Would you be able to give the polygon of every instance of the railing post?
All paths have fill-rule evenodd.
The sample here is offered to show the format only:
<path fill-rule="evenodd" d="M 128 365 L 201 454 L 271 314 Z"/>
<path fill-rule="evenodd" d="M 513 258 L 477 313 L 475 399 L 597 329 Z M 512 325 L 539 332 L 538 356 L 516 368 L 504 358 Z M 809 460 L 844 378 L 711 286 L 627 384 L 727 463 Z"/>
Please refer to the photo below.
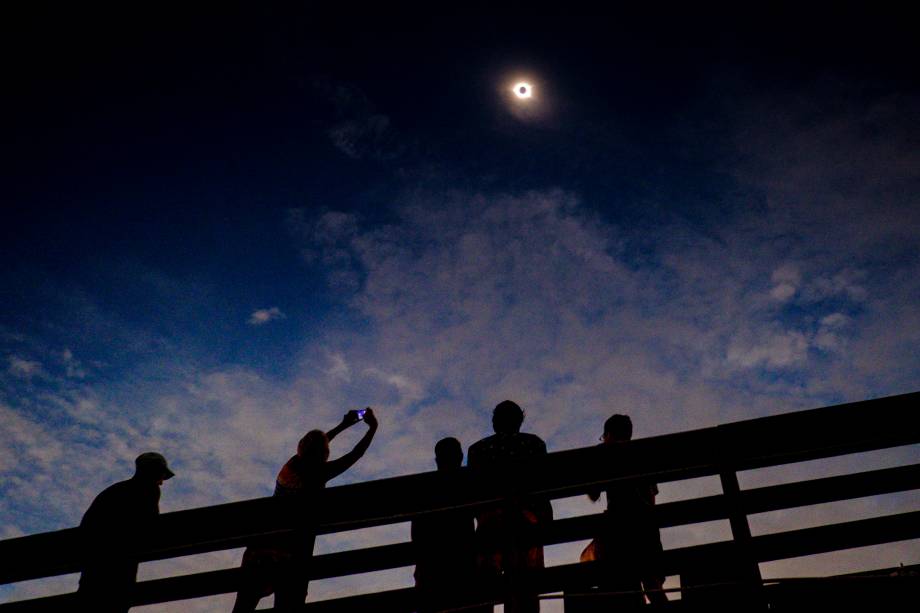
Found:
<path fill-rule="evenodd" d="M 739 547 L 739 551 L 745 555 L 746 561 L 753 563 L 758 579 L 760 576 L 759 569 L 750 552 L 751 532 L 747 517 L 741 504 L 740 485 L 735 470 L 721 471 L 719 475 L 722 487 L 733 537 Z"/>
<path fill-rule="evenodd" d="M 762 582 L 758 563 L 752 549 L 752 537 L 746 513 L 742 504 L 740 487 L 735 469 L 724 464 L 718 471 L 723 491 L 722 498 L 725 513 L 729 520 L 733 538 L 731 551 L 717 558 L 711 558 L 702 565 L 681 569 L 681 586 L 684 603 L 692 611 L 765 611 L 765 605 L 762 595 Z"/>
<path fill-rule="evenodd" d="M 735 547 L 734 559 L 729 562 L 733 571 L 727 579 L 734 579 L 741 583 L 735 595 L 749 600 L 747 610 L 765 610 L 762 595 L 762 578 L 757 560 L 751 547 L 752 537 L 749 522 L 741 501 L 741 491 L 736 471 L 724 468 L 719 474 Z"/>

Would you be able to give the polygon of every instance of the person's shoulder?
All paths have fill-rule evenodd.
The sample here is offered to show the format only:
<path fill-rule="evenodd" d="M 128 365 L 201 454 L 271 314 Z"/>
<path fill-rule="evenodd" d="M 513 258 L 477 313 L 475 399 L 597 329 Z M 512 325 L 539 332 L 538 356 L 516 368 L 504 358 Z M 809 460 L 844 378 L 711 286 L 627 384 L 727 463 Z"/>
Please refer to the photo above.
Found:
<path fill-rule="evenodd" d="M 96 501 L 103 502 L 112 500 L 116 500 L 129 494 L 134 490 L 134 479 L 129 479 L 117 482 L 109 486 L 97 495 Z"/>
<path fill-rule="evenodd" d="M 494 447 L 495 434 L 479 440 L 472 444 L 469 448 L 467 454 L 467 466 L 474 466 L 480 465 L 483 461 L 488 461 L 488 458 L 491 454 L 490 450 Z"/>
<path fill-rule="evenodd" d="M 130 498 L 131 479 L 120 481 L 109 486 L 96 495 L 84 515 L 81 523 L 85 523 L 92 520 L 101 518 L 113 511 L 118 507 L 123 505 L 125 501 Z"/>
<path fill-rule="evenodd" d="M 298 479 L 304 471 L 304 468 L 297 455 L 290 458 L 280 469 L 276 479 L 279 482 L 283 482 L 292 479 Z"/>
<path fill-rule="evenodd" d="M 470 446 L 469 451 L 471 453 L 478 450 L 488 447 L 497 436 L 495 434 L 485 437 L 474 443 Z"/>
<path fill-rule="evenodd" d="M 538 436 L 534 434 L 530 433 L 520 433 L 521 438 L 530 446 L 533 446 L 534 448 L 541 447 L 544 449 L 546 448 L 545 442 Z"/>

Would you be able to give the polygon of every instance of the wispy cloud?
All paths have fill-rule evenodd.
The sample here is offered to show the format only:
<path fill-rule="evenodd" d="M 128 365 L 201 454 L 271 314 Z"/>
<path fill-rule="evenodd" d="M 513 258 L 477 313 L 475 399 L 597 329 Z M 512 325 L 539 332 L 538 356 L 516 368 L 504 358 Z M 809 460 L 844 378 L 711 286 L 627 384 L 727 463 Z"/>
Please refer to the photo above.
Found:
<path fill-rule="evenodd" d="M 351 159 L 369 158 L 379 160 L 391 160 L 399 155 L 402 148 L 398 143 L 392 127 L 390 117 L 377 111 L 372 103 L 362 91 L 353 85 L 318 80 L 313 87 L 333 105 L 335 118 L 327 131 L 328 137 L 335 148 Z"/>
<path fill-rule="evenodd" d="M 249 325 L 260 326 L 276 320 L 283 319 L 287 316 L 277 307 L 271 307 L 266 309 L 258 309 L 251 314 L 248 320 Z"/>
<path fill-rule="evenodd" d="M 66 348 L 60 352 L 60 359 L 64 366 L 66 375 L 72 378 L 81 379 L 87 377 L 87 371 L 81 362 L 77 359 L 69 348 Z"/>
<path fill-rule="evenodd" d="M 43 374 L 44 370 L 40 362 L 23 358 L 19 356 L 13 355 L 8 357 L 8 372 L 14 376 L 23 379 L 28 379 Z"/>
<path fill-rule="evenodd" d="M 376 114 L 364 117 L 359 120 L 354 119 L 339 122 L 329 129 L 329 136 L 334 146 L 347 156 L 353 159 L 359 159 L 371 152 L 381 155 L 379 150 L 381 141 L 385 138 L 390 122 L 388 116 Z"/>

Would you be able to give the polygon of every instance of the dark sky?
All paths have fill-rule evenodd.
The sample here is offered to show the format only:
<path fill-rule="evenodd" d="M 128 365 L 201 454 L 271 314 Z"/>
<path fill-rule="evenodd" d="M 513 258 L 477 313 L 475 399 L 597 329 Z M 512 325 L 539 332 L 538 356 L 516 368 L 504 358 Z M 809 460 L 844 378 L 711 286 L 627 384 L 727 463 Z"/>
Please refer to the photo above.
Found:
<path fill-rule="evenodd" d="M 725 205 L 718 194 L 733 188 L 723 170 L 737 154 L 727 142 L 751 118 L 738 112 L 737 101 L 769 95 L 809 96 L 817 108 L 865 107 L 884 94 L 916 91 L 915 42 L 907 20 L 882 10 L 763 8 L 756 14 L 736 8 L 613 10 L 609 13 L 537 13 L 525 7 L 472 9 L 439 16 L 417 10 L 329 13 L 295 3 L 264 7 L 234 4 L 217 10 L 58 7 L 5 19 L 6 97 L 5 198 L 9 212 L 1 248 L 14 273 L 29 278 L 59 275 L 70 280 L 95 259 L 126 259 L 172 273 L 209 278 L 231 262 L 239 284 L 257 283 L 267 262 L 278 265 L 290 255 L 290 244 L 277 239 L 284 210 L 291 207 L 333 207 L 385 219 L 385 202 L 401 190 L 450 186 L 478 190 L 520 190 L 564 186 L 592 200 L 605 216 L 658 223 L 646 201 L 671 199 L 666 211 L 703 216 Z M 496 87 L 516 69 L 539 75 L 553 108 L 544 119 L 522 127 L 496 100 Z M 351 121 L 357 130 L 347 151 L 331 146 L 330 131 Z"/>

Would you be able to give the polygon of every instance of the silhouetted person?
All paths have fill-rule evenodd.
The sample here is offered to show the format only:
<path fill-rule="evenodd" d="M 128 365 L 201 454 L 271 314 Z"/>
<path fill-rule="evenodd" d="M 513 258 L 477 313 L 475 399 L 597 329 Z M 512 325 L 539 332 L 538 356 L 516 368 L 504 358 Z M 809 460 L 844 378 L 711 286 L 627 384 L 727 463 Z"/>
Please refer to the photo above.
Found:
<path fill-rule="evenodd" d="M 131 604 L 132 589 L 136 579 L 138 562 L 130 557 L 130 553 L 147 534 L 159 513 L 160 487 L 164 481 L 174 476 L 163 455 L 153 452 L 145 452 L 135 459 L 136 470 L 132 478 L 111 485 L 98 495 L 85 513 L 80 524 L 85 555 L 85 561 L 79 584 L 81 606 L 84 610 L 105 613 L 127 612 Z"/>
<path fill-rule="evenodd" d="M 552 508 L 547 500 L 526 499 L 480 513 L 477 517 L 477 531 L 478 565 L 487 582 L 505 576 L 514 584 L 523 571 L 544 568 L 543 548 L 539 541 L 539 528 L 552 519 Z M 491 468 L 505 466 L 516 466 L 522 471 L 528 468 L 527 461 L 543 457 L 547 454 L 545 442 L 535 435 L 519 432 L 524 418 L 524 411 L 514 402 L 506 399 L 494 408 L 492 421 L 495 434 L 473 444 L 468 451 L 468 466 L 475 468 Z M 517 590 L 512 584 L 512 593 L 505 603 L 505 611 L 509 613 L 528 613 L 539 611 L 539 601 L 536 593 Z"/>
<path fill-rule="evenodd" d="M 312 430 L 299 440 L 296 454 L 286 462 L 277 477 L 273 496 L 295 498 L 309 504 L 330 480 L 341 474 L 357 462 L 368 449 L 378 426 L 373 410 L 368 408 L 363 411 L 349 411 L 338 425 L 328 432 Z M 308 525 L 293 536 L 287 536 L 270 543 L 248 547 L 244 553 L 242 567 L 246 574 L 243 579 L 243 586 L 237 594 L 233 611 L 237 613 L 254 611 L 260 599 L 275 593 L 275 610 L 298 610 L 304 603 L 308 590 L 308 575 L 315 537 L 313 527 Z M 360 413 L 368 427 L 367 432 L 351 451 L 335 460 L 329 461 L 329 442 L 341 432 L 361 420 Z M 310 518 L 304 520 L 309 525 Z"/>
<path fill-rule="evenodd" d="M 599 585 L 602 591 L 619 592 L 634 592 L 635 596 L 625 596 L 617 599 L 616 603 L 625 606 L 644 605 L 642 589 L 652 604 L 667 602 L 667 596 L 661 591 L 664 580 L 660 573 L 660 561 L 662 550 L 659 531 L 654 514 L 654 502 L 658 491 L 656 483 L 645 480 L 629 480 L 610 484 L 606 489 L 607 506 L 604 532 L 595 540 L 595 558 L 605 565 L 604 576 Z M 633 426 L 628 415 L 615 414 L 606 420 L 601 445 L 613 449 L 626 443 L 632 438 Z M 592 492 L 588 494 L 593 501 L 599 500 L 600 492 Z"/>
<path fill-rule="evenodd" d="M 441 606 L 448 606 L 471 594 L 476 586 L 476 558 L 474 521 L 471 512 L 461 509 L 454 511 L 447 511 L 413 520 L 411 526 L 411 535 L 416 555 L 415 580 L 419 613 L 428 613 L 441 610 Z M 449 475 L 457 472 L 462 465 L 463 453 L 460 442 L 454 437 L 441 439 L 435 446 L 435 460 L 439 472 Z"/>

